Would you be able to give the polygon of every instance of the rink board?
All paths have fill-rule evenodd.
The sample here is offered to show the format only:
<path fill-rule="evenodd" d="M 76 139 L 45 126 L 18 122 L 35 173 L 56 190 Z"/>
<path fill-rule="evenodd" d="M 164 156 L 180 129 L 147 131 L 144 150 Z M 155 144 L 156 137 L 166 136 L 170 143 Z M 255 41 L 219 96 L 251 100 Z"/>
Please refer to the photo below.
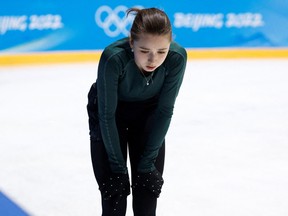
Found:
<path fill-rule="evenodd" d="M 0 55 L 0 66 L 15 65 L 35 64 L 52 63 L 62 63 L 85 62 L 98 62 L 101 55 L 101 51 L 97 51 L 93 52 L 45 52 L 32 54 L 28 54 Z M 187 50 L 188 58 L 189 60 L 202 59 L 219 59 L 242 58 L 288 58 L 288 49 L 240 49 L 236 50 L 228 49 L 215 49 L 211 50 Z"/>

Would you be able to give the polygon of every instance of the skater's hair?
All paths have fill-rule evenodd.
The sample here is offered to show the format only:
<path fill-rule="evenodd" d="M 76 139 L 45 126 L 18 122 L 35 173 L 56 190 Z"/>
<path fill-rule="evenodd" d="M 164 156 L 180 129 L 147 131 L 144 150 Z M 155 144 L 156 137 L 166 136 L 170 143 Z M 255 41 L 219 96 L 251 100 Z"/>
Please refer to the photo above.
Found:
<path fill-rule="evenodd" d="M 166 13 L 160 9 L 154 8 L 141 9 L 135 8 L 130 8 L 127 12 L 127 16 L 131 13 L 136 15 L 131 28 L 130 33 L 130 40 L 133 41 L 138 40 L 141 34 L 146 34 L 144 33 L 161 36 L 168 35 L 171 42 L 172 38 L 172 29 L 170 21 Z"/>

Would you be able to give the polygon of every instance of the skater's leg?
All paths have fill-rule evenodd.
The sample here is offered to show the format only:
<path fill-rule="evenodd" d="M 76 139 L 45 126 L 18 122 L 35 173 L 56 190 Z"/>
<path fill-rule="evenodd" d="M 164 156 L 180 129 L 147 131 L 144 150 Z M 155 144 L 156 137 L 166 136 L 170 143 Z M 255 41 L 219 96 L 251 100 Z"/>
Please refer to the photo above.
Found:
<path fill-rule="evenodd" d="M 112 174 L 108 158 L 104 144 L 102 139 L 99 125 L 98 112 L 97 95 L 97 91 L 96 84 L 93 84 L 89 92 L 88 97 L 88 103 L 87 108 L 89 119 L 91 154 L 93 169 L 98 185 L 103 185 Z M 101 194 L 102 204 L 102 216 L 113 216 L 111 215 L 120 216 L 124 216 L 126 212 L 126 204 L 127 206 L 126 196 L 119 200 L 117 198 L 117 201 L 112 199 L 105 200 Z M 126 160 L 127 157 L 127 140 L 125 140 L 125 135 L 121 135 L 121 147 L 123 155 Z"/>
<path fill-rule="evenodd" d="M 156 216 L 157 199 L 152 193 L 144 188 L 139 187 L 132 190 L 133 198 L 133 208 L 134 216 Z M 132 186 L 137 174 L 137 168 L 142 152 L 143 154 L 144 146 L 138 145 L 142 142 L 138 141 L 141 136 L 140 131 L 144 131 L 140 128 L 139 128 L 139 132 L 135 131 L 135 126 L 133 130 L 129 130 L 129 155 L 131 164 L 132 178 Z M 164 167 L 165 149 L 165 141 L 159 151 L 155 164 L 155 166 L 160 173 L 163 174 Z"/>
<path fill-rule="evenodd" d="M 153 98 L 146 101 L 138 102 L 122 102 L 120 107 L 118 103 L 117 111 L 119 112 L 118 119 L 125 119 L 125 122 L 127 122 L 127 126 L 129 153 L 131 168 L 132 186 L 137 174 L 137 169 L 140 159 L 145 147 L 143 140 L 144 133 L 147 121 L 154 112 L 157 107 L 157 98 Z M 148 191 L 141 189 L 132 189 L 133 201 L 133 208 L 134 216 L 154 216 L 156 211 L 157 201 L 156 197 Z M 159 172 L 163 173 L 165 150 L 164 142 L 163 145 L 159 152 L 155 165 Z"/>
<path fill-rule="evenodd" d="M 109 164 L 108 158 L 103 142 L 91 141 L 91 154 L 94 173 L 97 181 L 98 185 L 101 185 L 106 182 L 109 177 L 111 176 L 111 172 Z M 105 200 L 101 194 L 102 210 L 102 216 L 125 216 L 126 212 L 127 201 L 126 197 L 124 197 L 117 202 L 113 199 Z"/>

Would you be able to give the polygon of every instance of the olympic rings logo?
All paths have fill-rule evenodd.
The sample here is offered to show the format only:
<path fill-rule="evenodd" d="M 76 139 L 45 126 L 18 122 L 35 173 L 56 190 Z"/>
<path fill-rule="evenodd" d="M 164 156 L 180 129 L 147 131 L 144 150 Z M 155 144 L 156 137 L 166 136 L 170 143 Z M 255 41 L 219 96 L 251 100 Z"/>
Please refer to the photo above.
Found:
<path fill-rule="evenodd" d="M 100 7 L 99 7 L 95 14 L 95 20 L 97 25 L 102 28 L 107 35 L 111 37 L 116 37 L 121 34 L 125 35 L 125 36 L 129 35 L 130 28 L 132 23 L 134 19 L 134 17 L 130 16 L 126 17 L 126 11 L 129 9 L 125 6 L 121 5 L 117 6 L 114 10 L 109 7 L 110 6 L 104 5 Z M 140 8 L 144 8 L 141 5 Z"/>

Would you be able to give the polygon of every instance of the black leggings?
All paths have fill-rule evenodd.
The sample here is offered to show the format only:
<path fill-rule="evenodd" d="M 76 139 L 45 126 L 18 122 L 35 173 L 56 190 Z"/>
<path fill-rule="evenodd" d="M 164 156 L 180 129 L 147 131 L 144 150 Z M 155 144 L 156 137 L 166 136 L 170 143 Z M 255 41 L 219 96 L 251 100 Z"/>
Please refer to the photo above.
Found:
<path fill-rule="evenodd" d="M 145 146 L 142 144 L 141 139 L 146 123 L 147 118 L 153 113 L 157 105 L 157 99 L 153 98 L 142 102 L 123 102 L 119 101 L 116 113 L 116 120 L 123 157 L 127 160 L 127 149 L 128 149 L 131 168 L 131 173 L 132 185 L 137 171 L 137 166 Z M 88 108 L 91 143 L 91 154 L 94 173 L 98 184 L 99 185 L 105 182 L 107 178 L 111 175 L 111 171 L 105 147 L 101 137 L 101 133 L 98 120 L 93 117 L 94 115 L 90 112 L 95 112 L 96 106 L 92 111 L 90 102 L 94 101 L 95 104 L 97 100 L 90 100 L 89 99 Z M 156 216 L 156 211 L 157 199 L 147 191 L 140 189 L 132 190 L 133 200 L 133 208 L 134 216 Z M 117 212 L 114 211 L 113 200 L 104 200 L 102 196 L 102 216 L 125 216 L 126 212 L 127 201 L 124 197 L 118 205 Z M 164 141 L 159 151 L 155 164 L 155 166 L 160 173 L 163 173 L 165 153 L 165 143 Z"/>
<path fill-rule="evenodd" d="M 105 179 L 110 176 L 111 171 L 109 167 L 108 157 L 106 153 L 105 148 L 102 142 L 96 142 L 91 141 L 91 148 L 92 162 L 95 176 L 97 181 L 99 185 L 105 182 Z M 134 216 L 156 216 L 156 210 L 157 200 L 150 192 L 143 190 L 140 189 L 136 190 L 132 190 L 133 200 L 133 206 Z M 120 202 L 118 206 L 117 211 L 114 211 L 114 204 L 113 200 L 104 200 L 102 197 L 102 216 L 113 216 L 111 215 L 120 216 L 124 216 L 126 213 L 126 209 L 127 201 L 125 196 Z M 156 168 L 162 173 L 163 171 L 165 146 L 163 145 L 160 150 L 158 157 L 155 164 Z M 128 155 L 136 155 L 138 154 L 137 150 L 136 152 L 131 151 L 131 147 Z M 132 183 L 135 176 L 135 171 L 132 170 Z M 130 161 L 132 168 L 133 166 L 133 162 L 131 158 Z"/>

